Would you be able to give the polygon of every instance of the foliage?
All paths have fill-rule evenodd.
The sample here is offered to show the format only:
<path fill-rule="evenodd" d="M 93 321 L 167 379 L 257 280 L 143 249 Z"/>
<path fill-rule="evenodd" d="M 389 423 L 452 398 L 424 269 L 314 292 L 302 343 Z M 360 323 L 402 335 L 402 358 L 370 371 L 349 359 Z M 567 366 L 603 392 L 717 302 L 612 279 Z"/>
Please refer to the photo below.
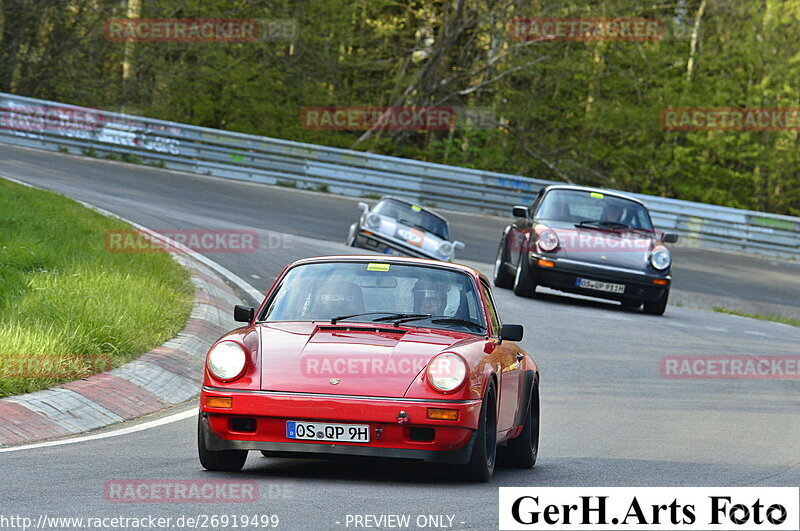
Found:
<path fill-rule="evenodd" d="M 696 107 L 765 107 L 798 108 L 800 96 L 800 0 L 654 0 L 645 3 L 628 0 L 484 0 L 410 0 L 406 3 L 382 0 L 255 0 L 247 2 L 150 0 L 141 4 L 141 18 L 221 18 L 296 19 L 300 32 L 292 42 L 195 43 L 179 42 L 124 43 L 107 41 L 102 32 L 107 18 L 128 16 L 125 4 L 115 0 L 55 0 L 33 10 L 27 0 L 5 0 L 0 6 L 0 91 L 287 139 L 410 157 L 418 159 L 800 216 L 800 143 L 797 130 L 676 132 L 663 130 L 660 117 L 663 108 Z M 337 131 L 304 129 L 299 118 L 304 106 L 464 106 L 488 110 L 497 118 L 489 129 L 459 128 L 449 131 Z M 661 19 L 665 36 L 654 42 L 512 41 L 508 24 L 515 17 L 640 17 Z"/>

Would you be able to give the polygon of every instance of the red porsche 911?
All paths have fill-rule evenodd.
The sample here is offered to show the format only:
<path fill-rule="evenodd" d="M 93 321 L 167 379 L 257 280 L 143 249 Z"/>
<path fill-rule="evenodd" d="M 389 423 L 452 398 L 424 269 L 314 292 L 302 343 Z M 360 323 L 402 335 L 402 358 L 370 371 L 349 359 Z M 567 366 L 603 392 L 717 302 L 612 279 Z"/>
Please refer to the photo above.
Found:
<path fill-rule="evenodd" d="M 304 258 L 284 269 L 258 309 L 236 306 L 234 319 L 248 324 L 221 337 L 207 353 L 198 422 L 198 451 L 202 466 L 209 470 L 236 471 L 243 467 L 249 450 L 257 450 L 270 457 L 360 456 L 433 461 L 455 465 L 452 470 L 465 479 L 487 481 L 498 463 L 524 468 L 535 466 L 539 437 L 539 371 L 533 359 L 516 344 L 524 334 L 521 325 L 501 324 L 487 278 L 471 267 L 414 258 L 360 256 Z"/>

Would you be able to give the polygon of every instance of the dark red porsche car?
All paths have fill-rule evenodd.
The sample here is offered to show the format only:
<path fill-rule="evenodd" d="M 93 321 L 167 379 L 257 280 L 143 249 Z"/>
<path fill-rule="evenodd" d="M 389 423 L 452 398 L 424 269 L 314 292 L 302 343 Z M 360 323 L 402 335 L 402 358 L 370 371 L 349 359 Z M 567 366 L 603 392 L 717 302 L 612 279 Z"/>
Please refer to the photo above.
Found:
<path fill-rule="evenodd" d="M 491 477 L 498 458 L 511 466 L 530 468 L 536 463 L 539 433 L 539 371 L 533 359 L 516 344 L 524 334 L 521 325 L 500 324 L 487 277 L 468 267 L 424 259 L 366 256 L 308 258 L 291 264 L 282 272 L 258 309 L 236 306 L 235 319 L 248 324 L 221 337 L 207 354 L 198 425 L 198 443 L 200 462 L 206 469 L 232 471 L 242 469 L 249 450 L 260 450 L 265 456 L 286 457 L 361 456 L 435 461 L 456 465 L 453 470 L 466 479 L 485 481 Z"/>

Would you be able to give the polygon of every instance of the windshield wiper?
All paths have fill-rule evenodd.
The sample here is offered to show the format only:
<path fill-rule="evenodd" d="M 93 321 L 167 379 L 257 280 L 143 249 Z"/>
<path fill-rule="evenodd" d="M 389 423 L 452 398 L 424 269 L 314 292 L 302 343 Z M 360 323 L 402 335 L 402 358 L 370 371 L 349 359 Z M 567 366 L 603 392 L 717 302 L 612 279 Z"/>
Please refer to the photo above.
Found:
<path fill-rule="evenodd" d="M 347 315 L 337 316 L 330 319 L 331 324 L 335 324 L 339 321 L 349 319 L 355 317 L 365 316 L 370 315 L 377 315 L 390 314 L 389 319 L 394 318 L 398 316 L 404 316 L 407 314 L 392 314 L 392 312 L 362 312 L 364 313 L 359 313 Z M 379 319 L 373 320 L 374 321 L 381 320 Z"/>
<path fill-rule="evenodd" d="M 456 318 L 435 318 L 430 320 L 432 323 L 441 324 L 453 324 L 462 325 L 476 329 L 482 332 L 486 329 L 484 326 L 479 324 L 472 321 Z"/>
<path fill-rule="evenodd" d="M 613 228 L 625 229 L 630 228 L 628 224 L 618 222 L 608 221 L 602 221 L 601 220 L 600 225 L 604 227 Z"/>
<path fill-rule="evenodd" d="M 438 324 L 453 324 L 467 326 L 482 331 L 486 330 L 484 326 L 472 321 L 444 316 L 433 316 L 429 314 L 418 316 L 411 316 L 395 321 L 394 325 L 397 326 L 402 323 L 418 320 L 431 318 L 431 323 Z"/>
<path fill-rule="evenodd" d="M 374 322 L 390 321 L 395 320 L 394 326 L 398 326 L 398 322 L 401 322 L 407 319 L 412 320 L 430 317 L 430 314 L 401 313 L 399 313 L 371 320 Z"/>
<path fill-rule="evenodd" d="M 582 220 L 577 223 L 574 224 L 575 227 L 585 227 L 594 228 L 590 226 L 592 225 L 598 225 L 600 221 L 592 220 Z"/>
<path fill-rule="evenodd" d="M 630 228 L 627 224 L 616 222 L 609 221 L 587 220 L 583 220 L 574 225 L 580 228 L 591 228 L 599 230 L 604 230 L 623 229 Z"/>

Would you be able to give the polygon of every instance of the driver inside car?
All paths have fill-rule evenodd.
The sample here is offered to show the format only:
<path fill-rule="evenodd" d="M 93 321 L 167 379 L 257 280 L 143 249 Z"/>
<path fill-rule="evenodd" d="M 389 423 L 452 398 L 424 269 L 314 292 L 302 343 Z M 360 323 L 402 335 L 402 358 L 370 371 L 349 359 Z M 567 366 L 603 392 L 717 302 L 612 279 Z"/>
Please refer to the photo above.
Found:
<path fill-rule="evenodd" d="M 464 287 L 456 284 L 446 284 L 437 283 L 428 279 L 419 279 L 413 289 L 413 305 L 415 313 L 429 314 L 435 316 L 453 317 L 467 320 L 471 320 L 467 306 L 464 300 Z"/>
<path fill-rule="evenodd" d="M 624 215 L 624 207 L 616 202 L 609 202 L 604 208 L 602 217 L 602 221 L 606 222 L 617 223 L 623 223 L 622 219 Z"/>
<path fill-rule="evenodd" d="M 413 287 L 414 312 L 433 315 L 443 315 L 445 309 L 448 301 L 446 287 L 427 279 L 420 279 Z"/>

